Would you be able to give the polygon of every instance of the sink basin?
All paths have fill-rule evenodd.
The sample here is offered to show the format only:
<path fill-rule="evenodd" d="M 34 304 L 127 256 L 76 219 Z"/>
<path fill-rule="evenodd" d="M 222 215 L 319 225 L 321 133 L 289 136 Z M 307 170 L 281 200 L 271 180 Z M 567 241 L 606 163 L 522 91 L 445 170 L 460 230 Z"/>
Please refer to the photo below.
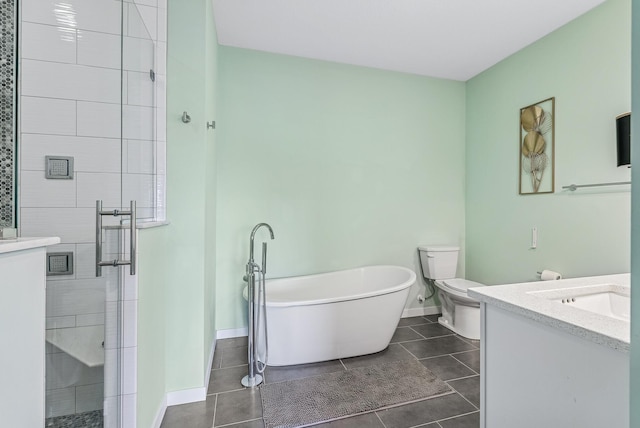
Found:
<path fill-rule="evenodd" d="M 584 295 L 562 299 L 556 299 L 554 300 L 570 306 L 618 319 L 628 321 L 630 320 L 630 297 L 614 292 L 602 292 L 588 295 Z"/>
<path fill-rule="evenodd" d="M 594 286 L 576 287 L 569 288 L 530 292 L 527 294 L 536 295 L 561 304 L 602 315 L 612 318 L 629 322 L 630 320 L 630 297 L 629 288 L 616 285 L 598 285 Z"/>

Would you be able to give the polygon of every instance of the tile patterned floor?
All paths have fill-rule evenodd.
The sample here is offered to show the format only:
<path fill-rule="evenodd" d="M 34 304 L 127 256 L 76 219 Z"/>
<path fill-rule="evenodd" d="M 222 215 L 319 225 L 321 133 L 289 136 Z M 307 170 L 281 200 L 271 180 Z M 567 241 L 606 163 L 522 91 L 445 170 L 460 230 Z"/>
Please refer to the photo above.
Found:
<path fill-rule="evenodd" d="M 286 367 L 268 367 L 265 373 L 265 382 L 276 382 L 330 373 L 363 366 L 410 358 L 415 358 L 449 384 L 456 392 L 445 396 L 425 400 L 371 413 L 319 425 L 324 428 L 353 428 L 357 427 L 388 428 L 426 427 L 431 428 L 479 428 L 479 342 L 462 338 L 437 323 L 437 316 L 402 318 L 387 350 L 376 354 L 312 364 Z M 243 428 L 263 428 L 262 411 L 259 388 L 247 389 L 240 386 L 240 379 L 247 374 L 247 338 L 221 339 L 217 343 L 206 401 L 169 407 L 160 428 L 210 428 L 214 427 Z"/>

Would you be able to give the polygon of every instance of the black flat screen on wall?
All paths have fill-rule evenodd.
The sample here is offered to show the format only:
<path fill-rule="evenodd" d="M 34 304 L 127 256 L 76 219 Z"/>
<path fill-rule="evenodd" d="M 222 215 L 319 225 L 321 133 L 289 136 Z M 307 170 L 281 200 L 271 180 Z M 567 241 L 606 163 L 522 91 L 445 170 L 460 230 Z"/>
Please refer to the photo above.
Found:
<path fill-rule="evenodd" d="M 617 146 L 617 166 L 630 166 L 630 117 L 631 113 L 626 113 L 616 118 Z"/>

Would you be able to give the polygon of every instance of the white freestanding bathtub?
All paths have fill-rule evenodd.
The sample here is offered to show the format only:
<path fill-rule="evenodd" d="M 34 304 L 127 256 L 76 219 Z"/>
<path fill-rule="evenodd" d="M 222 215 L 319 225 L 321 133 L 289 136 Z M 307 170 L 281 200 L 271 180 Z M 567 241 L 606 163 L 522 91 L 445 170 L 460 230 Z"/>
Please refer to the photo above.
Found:
<path fill-rule="evenodd" d="M 310 363 L 375 353 L 384 349 L 388 346 L 403 311 L 411 286 L 416 280 L 415 272 L 403 267 L 382 265 L 365 267 L 322 274 L 266 280 L 267 319 L 269 352 L 268 365 L 281 366 Z"/>

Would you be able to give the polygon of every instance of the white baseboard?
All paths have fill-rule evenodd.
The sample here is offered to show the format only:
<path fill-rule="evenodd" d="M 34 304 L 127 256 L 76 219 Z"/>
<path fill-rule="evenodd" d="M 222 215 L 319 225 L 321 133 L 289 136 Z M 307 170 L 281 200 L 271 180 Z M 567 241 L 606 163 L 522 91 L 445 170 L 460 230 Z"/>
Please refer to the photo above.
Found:
<path fill-rule="evenodd" d="M 167 408 L 167 399 L 166 395 L 165 395 L 156 414 L 156 416 L 153 422 L 152 427 L 153 428 L 160 428 L 162 422 Z"/>
<path fill-rule="evenodd" d="M 166 395 L 167 406 L 171 406 L 195 402 L 202 401 L 206 400 L 206 387 L 197 387 L 199 388 L 194 388 L 175 391 L 168 392 Z"/>
<path fill-rule="evenodd" d="M 248 327 L 243 327 L 245 328 L 217 330 L 216 334 L 216 338 L 218 339 L 222 339 L 240 337 L 248 336 Z"/>
<path fill-rule="evenodd" d="M 152 428 L 160 428 L 160 427 L 168 406 L 184 404 L 206 400 L 206 395 L 211 372 L 216 342 L 216 338 L 214 337 L 210 352 L 205 378 L 204 387 L 195 388 L 170 392 L 166 393 L 157 412 L 153 423 Z"/>
<path fill-rule="evenodd" d="M 207 365 L 208 369 L 205 376 L 205 381 L 204 385 L 207 390 L 210 378 L 215 349 L 217 339 L 214 337 L 212 345 L 210 352 L 208 363 Z M 206 390 L 205 392 L 205 397 L 206 395 Z"/>
<path fill-rule="evenodd" d="M 430 307 L 412 308 L 405 308 L 401 317 L 404 318 L 418 316 L 433 315 L 441 313 L 441 306 L 428 306 Z"/>

